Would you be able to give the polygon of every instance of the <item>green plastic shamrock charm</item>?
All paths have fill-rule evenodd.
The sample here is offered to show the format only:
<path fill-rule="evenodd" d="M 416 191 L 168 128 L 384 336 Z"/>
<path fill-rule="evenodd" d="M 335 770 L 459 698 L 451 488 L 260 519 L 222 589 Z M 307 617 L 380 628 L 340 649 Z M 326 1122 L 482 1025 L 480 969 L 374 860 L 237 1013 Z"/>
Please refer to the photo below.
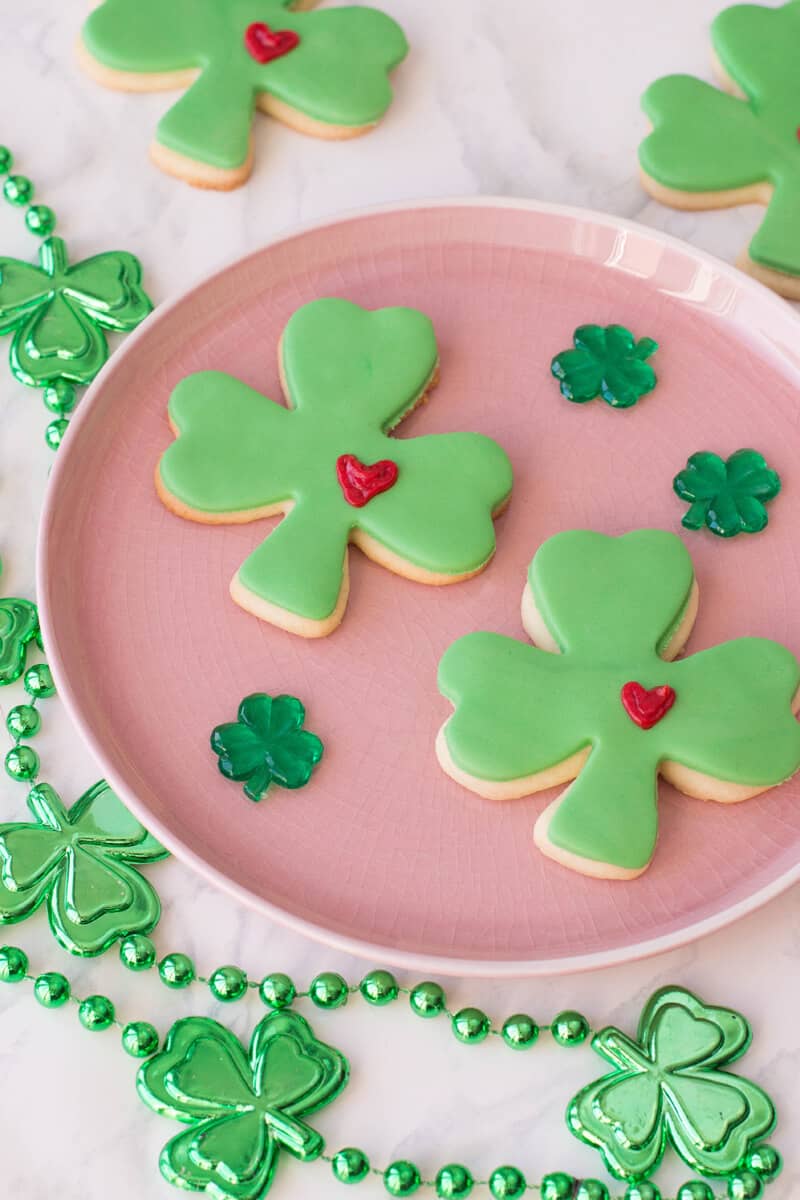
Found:
<path fill-rule="evenodd" d="M 751 449 L 741 449 L 725 460 L 713 452 L 697 452 L 690 457 L 686 468 L 675 477 L 673 484 L 676 494 L 691 506 L 682 518 L 682 525 L 696 531 L 705 525 L 715 534 L 724 538 L 731 538 L 742 532 L 755 533 L 762 531 L 769 524 L 766 503 L 777 496 L 781 488 L 780 476 L 773 470 L 769 469 L 763 456 Z"/>
<path fill-rule="evenodd" d="M 705 1175 L 722 1177 L 736 1172 L 758 1140 L 771 1132 L 777 1119 L 771 1099 L 755 1084 L 723 1069 L 741 1057 L 751 1043 L 751 1031 L 744 1017 L 729 1009 L 706 1006 L 687 990 L 667 986 L 651 997 L 642 1014 L 636 1042 L 612 1026 L 594 1035 L 592 1047 L 612 1065 L 612 1071 L 577 1094 L 567 1108 L 567 1124 L 579 1139 L 599 1149 L 610 1172 L 620 1180 L 644 1180 L 657 1169 L 669 1144 L 692 1169 Z"/>
<path fill-rule="evenodd" d="M 109 356 L 104 330 L 123 332 L 131 331 L 151 312 L 152 304 L 140 285 L 142 268 L 135 256 L 123 251 L 101 253 L 69 267 L 64 242 L 58 237 L 48 237 L 40 244 L 40 267 L 13 258 L 0 258 L 0 334 L 13 333 L 10 355 L 11 371 L 20 382 L 31 387 L 50 387 L 62 379 L 81 386 L 90 384 Z"/>
<path fill-rule="evenodd" d="M 81 49 L 84 67 L 100 84 L 124 90 L 138 91 L 188 87 L 188 92 L 160 119 L 151 156 L 162 169 L 199 186 L 227 189 L 243 184 L 252 170 L 252 118 L 255 106 L 298 131 L 327 139 L 346 139 L 370 131 L 384 115 L 393 99 L 388 74 L 405 58 L 408 48 L 403 31 L 390 17 L 373 8 L 349 5 L 313 13 L 301 11 L 315 6 L 313 0 L 104 0 L 84 24 Z"/>
<path fill-rule="evenodd" d="M 245 781 L 244 793 L 250 800 L 259 801 L 265 796 L 272 783 L 288 789 L 299 789 L 306 785 L 323 754 L 323 743 L 316 735 L 303 729 L 305 718 L 305 708 L 296 697 L 284 695 L 273 698 L 266 694 L 260 693 L 246 697 L 239 706 L 237 721 L 216 727 L 211 734 L 211 748 L 219 757 L 219 769 L 226 778 L 237 781 Z"/>
<path fill-rule="evenodd" d="M 562 395 L 570 401 L 584 403 L 600 396 L 613 408 L 630 408 L 656 387 L 657 377 L 654 368 L 646 361 L 658 350 L 658 343 L 648 337 L 637 341 L 629 330 L 620 325 L 601 326 L 595 325 L 584 325 L 575 330 L 574 337 L 574 348 L 562 352 L 553 358 L 551 368 L 552 375 L 559 380 Z"/>
<path fill-rule="evenodd" d="M 301 307 L 289 320 L 280 343 L 281 369 L 289 407 L 276 403 L 232 376 L 213 370 L 190 375 L 178 384 L 169 401 L 169 421 L 177 436 L 160 461 L 155 483 L 163 503 L 180 517 L 218 526 L 253 521 L 282 512 L 284 518 L 264 541 L 262 525 L 254 536 L 258 544 L 230 583 L 233 601 L 259 618 L 306 637 L 325 637 L 342 622 L 348 598 L 348 542 L 390 570 L 419 582 L 439 585 L 467 579 L 486 567 L 496 549 L 493 519 L 509 499 L 513 479 L 509 459 L 496 443 L 479 433 L 446 433 L 405 439 L 388 435 L 426 396 L 438 378 L 438 351 L 431 322 L 422 313 L 403 307 L 370 312 L 342 299 L 321 299 Z"/>
<path fill-rule="evenodd" d="M 0 687 L 12 683 L 19 679 L 25 668 L 28 644 L 39 636 L 39 624 L 37 606 L 28 600 L 17 598 L 1 598 L 0 603 Z"/>
<path fill-rule="evenodd" d="M 149 933 L 160 919 L 160 904 L 156 892 L 136 868 L 165 858 L 168 852 L 132 817 L 106 782 L 100 780 L 67 811 L 51 785 L 38 783 L 28 794 L 28 805 L 36 821 L 0 825 L 0 924 L 19 923 L 45 903 L 52 932 L 61 945 L 71 953 L 85 957 L 101 954 L 120 938 L 132 933 Z"/>
<path fill-rule="evenodd" d="M 743 637 L 673 662 L 689 638 L 699 604 L 691 559 L 680 537 L 662 530 L 639 530 L 617 538 L 586 531 L 565 531 L 544 542 L 531 563 L 522 605 L 523 625 L 539 648 L 486 631 L 466 635 L 450 646 L 439 664 L 439 688 L 456 710 L 440 731 L 436 749 L 443 768 L 458 782 L 489 799 L 509 800 L 574 781 L 538 818 L 533 837 L 544 854 L 577 871 L 602 878 L 631 879 L 647 869 L 654 851 L 658 825 L 657 782 L 659 774 L 687 796 L 727 803 L 744 800 L 788 779 L 800 768 L 800 725 L 792 712 L 800 703 L 800 664 L 785 647 L 763 638 Z"/>
<path fill-rule="evenodd" d="M 645 93 L 642 103 L 654 129 L 641 145 L 639 154 L 644 186 L 659 201 L 679 208 L 704 209 L 759 203 L 767 206 L 766 215 L 738 264 L 781 294 L 800 299 L 800 147 L 797 142 L 800 125 L 796 79 L 796 53 L 800 40 L 800 5 L 795 0 L 777 8 L 751 4 L 736 5 L 721 12 L 711 26 L 716 67 L 723 91 L 689 75 L 674 75 L 656 80 Z"/>
<path fill-rule="evenodd" d="M 136 1083 L 140 1098 L 156 1113 L 188 1124 L 188 1128 L 168 1142 L 161 1154 L 160 1168 L 165 1180 L 184 1190 L 204 1192 L 215 1200 L 258 1200 L 269 1191 L 282 1149 L 303 1162 L 316 1160 L 324 1149 L 324 1139 L 304 1121 L 336 1098 L 346 1085 L 349 1073 L 348 1061 L 338 1051 L 318 1041 L 306 1020 L 294 1011 L 276 1011 L 263 1018 L 253 1032 L 248 1055 L 239 1040 L 224 1026 L 206 1017 L 191 1017 L 178 1021 L 169 1032 L 164 1049 L 141 1066 Z"/>

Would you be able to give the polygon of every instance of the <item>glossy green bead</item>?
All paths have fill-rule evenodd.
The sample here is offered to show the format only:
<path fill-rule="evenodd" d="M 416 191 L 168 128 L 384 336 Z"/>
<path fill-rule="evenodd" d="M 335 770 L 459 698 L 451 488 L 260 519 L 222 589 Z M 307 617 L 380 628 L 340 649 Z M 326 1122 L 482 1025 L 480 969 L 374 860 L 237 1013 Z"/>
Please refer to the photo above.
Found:
<path fill-rule="evenodd" d="M 41 716 L 34 706 L 26 704 L 20 704 L 10 709 L 6 718 L 6 726 L 10 735 L 15 738 L 33 737 L 38 733 L 41 727 Z"/>
<path fill-rule="evenodd" d="M 468 1007 L 458 1011 L 452 1018 L 452 1028 L 455 1038 L 465 1044 L 476 1044 L 485 1040 L 489 1033 L 491 1027 L 489 1019 L 483 1011 L 476 1008 Z"/>
<path fill-rule="evenodd" d="M 540 1187 L 541 1200 L 572 1200 L 576 1182 L 573 1176 L 560 1172 L 548 1173 L 543 1177 Z"/>
<path fill-rule="evenodd" d="M 588 1022 L 582 1014 L 571 1010 L 567 1010 L 558 1014 L 551 1025 L 551 1031 L 554 1039 L 559 1045 L 567 1047 L 581 1045 L 589 1035 L 590 1029 Z"/>
<path fill-rule="evenodd" d="M 54 211 L 47 205 L 34 205 L 29 207 L 25 215 L 25 223 L 27 228 L 34 236 L 47 237 L 53 232 L 56 224 L 56 217 Z"/>
<path fill-rule="evenodd" d="M 434 982 L 426 981 L 415 986 L 410 993 L 409 1002 L 412 1009 L 417 1015 L 425 1019 L 436 1017 L 445 1010 L 446 1000 L 444 991 L 440 985 Z"/>
<path fill-rule="evenodd" d="M 79 1019 L 84 1028 L 91 1031 L 103 1031 L 113 1024 L 115 1014 L 114 1005 L 110 999 L 102 995 L 93 995 L 80 1002 L 78 1012 Z"/>
<path fill-rule="evenodd" d="M 371 1005 L 378 1007 L 384 1006 L 394 1001 L 400 992 L 396 979 L 390 972 L 383 970 L 375 970 L 368 973 L 361 982 L 359 990 L 363 998 Z"/>
<path fill-rule="evenodd" d="M 124 938 L 120 943 L 119 954 L 122 964 L 130 970 L 136 972 L 147 970 L 154 965 L 156 958 L 156 948 L 151 939 L 144 935 L 138 934 L 133 934 Z"/>
<path fill-rule="evenodd" d="M 25 978 L 28 967 L 28 958 L 24 951 L 16 947 L 3 945 L 0 949 L 0 982 L 7 982 L 12 983 L 21 981 Z"/>
<path fill-rule="evenodd" d="M 209 978 L 209 987 L 213 995 L 217 1000 L 228 1003 L 239 1000 L 247 991 L 247 977 L 245 972 L 239 967 L 232 965 L 225 965 L 216 969 Z"/>
<path fill-rule="evenodd" d="M 63 415 L 72 411 L 77 403 L 77 394 L 74 385 L 63 379 L 57 379 L 52 385 L 44 389 L 42 394 L 45 407 L 56 415 Z"/>
<path fill-rule="evenodd" d="M 339 1150 L 332 1158 L 331 1165 L 334 1176 L 338 1181 L 347 1184 L 354 1184 L 362 1181 L 370 1174 L 370 1162 L 364 1152 L 357 1148 L 350 1147 Z"/>
<path fill-rule="evenodd" d="M 656 1185 L 649 1181 L 642 1181 L 637 1183 L 633 1183 L 628 1186 L 625 1193 L 625 1200 L 661 1200 L 661 1194 L 659 1189 Z"/>
<path fill-rule="evenodd" d="M 123 1048 L 131 1057 L 140 1058 L 148 1057 L 156 1052 L 159 1047 L 159 1034 L 153 1025 L 145 1021 L 127 1023 L 122 1031 L 121 1040 Z"/>
<path fill-rule="evenodd" d="M 21 206 L 29 204 L 33 196 L 34 188 L 31 180 L 22 175 L 9 175 L 3 183 L 3 193 L 7 201 L 14 206 Z"/>
<path fill-rule="evenodd" d="M 5 145 L 0 145 L 0 174 L 4 174 L 8 172 L 13 165 L 13 156 L 10 150 Z"/>
<path fill-rule="evenodd" d="M 264 977 L 259 987 L 259 995 L 264 1004 L 273 1009 L 281 1009 L 289 1007 L 296 997 L 296 989 L 292 980 L 286 975 L 282 973 L 274 973 Z"/>
<path fill-rule="evenodd" d="M 507 1019 L 502 1028 L 502 1037 L 506 1044 L 514 1049 L 520 1050 L 529 1048 L 535 1044 L 539 1035 L 539 1027 L 531 1017 L 525 1014 L 515 1014 Z"/>
<path fill-rule="evenodd" d="M 399 1160 L 389 1165 L 383 1175 L 384 1188 L 393 1197 L 406 1197 L 415 1194 L 421 1185 L 421 1179 L 419 1171 L 414 1164 L 403 1160 Z"/>
<path fill-rule="evenodd" d="M 609 1191 L 607 1185 L 596 1179 L 589 1178 L 580 1181 L 577 1188 L 574 1192 L 574 1200 L 609 1200 Z"/>
<path fill-rule="evenodd" d="M 5 756 L 5 770 L 9 777 L 20 782 L 30 782 L 36 778 L 40 764 L 39 756 L 33 748 L 23 744 L 12 747 Z"/>
<path fill-rule="evenodd" d="M 45 663 L 39 663 L 27 669 L 23 678 L 23 683 L 25 690 L 28 694 L 37 698 L 48 698 L 54 695 L 56 689 L 49 666 Z"/>
<path fill-rule="evenodd" d="M 527 1185 L 524 1175 L 516 1168 L 512 1166 L 502 1166 L 493 1171 L 488 1182 L 490 1195 L 496 1200 L 518 1200 L 524 1195 Z"/>
<path fill-rule="evenodd" d="M 459 1164 L 450 1164 L 441 1168 L 437 1174 L 435 1182 L 436 1195 L 443 1200 L 459 1200 L 470 1195 L 473 1189 L 474 1183 L 473 1176 L 467 1168 Z"/>
<path fill-rule="evenodd" d="M 50 972 L 39 975 L 36 979 L 33 988 L 35 998 L 44 1008 L 58 1008 L 69 1000 L 71 991 L 69 982 L 65 976 L 57 972 Z"/>
<path fill-rule="evenodd" d="M 175 952 L 164 957 L 159 964 L 158 968 L 160 980 L 168 987 L 172 989 L 179 989 L 189 986 L 195 978 L 195 970 L 194 965 L 189 957 L 179 952 Z"/>
<path fill-rule="evenodd" d="M 748 1169 L 741 1169 L 729 1178 L 727 1186 L 727 1193 L 730 1200 L 758 1200 L 764 1190 L 764 1182 L 756 1173 Z"/>
<path fill-rule="evenodd" d="M 764 1144 L 756 1147 L 748 1153 L 745 1162 L 745 1166 L 756 1174 L 766 1183 L 774 1181 L 781 1172 L 783 1165 L 782 1157 L 776 1149 L 768 1144 Z"/>
<path fill-rule="evenodd" d="M 714 1194 L 713 1190 L 709 1184 L 701 1180 L 691 1180 L 681 1186 L 677 1192 L 676 1200 L 714 1200 Z"/>
<path fill-rule="evenodd" d="M 324 972 L 314 978 L 309 989 L 309 994 L 312 1001 L 319 1008 L 328 1010 L 340 1008 L 347 1003 L 348 993 L 347 983 L 342 976 L 334 972 Z"/>
<path fill-rule="evenodd" d="M 69 425 L 69 420 L 65 417 L 59 417 L 52 421 L 46 426 L 45 433 L 45 441 L 49 448 L 54 451 L 59 449 Z"/>

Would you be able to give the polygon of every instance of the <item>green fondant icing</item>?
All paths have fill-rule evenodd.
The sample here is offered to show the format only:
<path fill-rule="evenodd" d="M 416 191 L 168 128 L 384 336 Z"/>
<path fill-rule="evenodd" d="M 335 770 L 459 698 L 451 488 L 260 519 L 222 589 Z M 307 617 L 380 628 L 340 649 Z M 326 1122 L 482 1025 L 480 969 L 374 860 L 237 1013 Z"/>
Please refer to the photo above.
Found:
<path fill-rule="evenodd" d="M 323 299 L 302 307 L 289 321 L 282 340 L 282 359 L 289 409 L 273 401 L 229 375 L 205 371 L 182 380 L 171 396 L 169 413 L 179 435 L 160 461 L 160 477 L 165 489 L 181 503 L 208 516 L 230 517 L 274 506 L 288 510 L 288 515 L 242 565 L 239 580 L 252 594 L 297 616 L 321 622 L 333 614 L 341 588 L 348 540 L 359 530 L 414 567 L 445 576 L 460 576 L 482 568 L 495 549 L 492 515 L 511 492 L 510 462 L 498 444 L 478 434 L 460 433 L 405 439 L 387 436 L 425 391 L 437 369 L 438 355 L 432 324 L 423 314 L 403 307 L 369 312 L 344 300 Z M 389 458 L 399 466 L 397 483 L 359 509 L 346 502 L 336 475 L 337 458 L 350 453 L 367 465 Z"/>
<path fill-rule="evenodd" d="M 797 52 L 800 45 L 800 4 L 795 0 L 777 9 L 743 4 L 723 11 L 711 26 L 714 49 L 725 71 L 745 96 L 731 96 L 691 76 L 679 75 L 659 79 L 644 93 L 643 106 L 654 127 L 639 149 L 643 170 L 664 187 L 691 193 L 722 192 L 765 183 L 775 189 L 761 226 L 749 246 L 750 258 L 774 270 L 792 274 L 800 273 L 800 238 L 798 234 L 798 206 L 800 202 L 800 92 L 797 86 Z"/>
<path fill-rule="evenodd" d="M 685 612 L 693 581 L 692 560 L 679 538 L 668 532 L 643 529 L 615 539 L 584 530 L 562 533 L 545 542 L 530 565 L 529 584 L 538 609 L 561 652 L 557 655 L 493 633 L 475 633 L 458 640 L 446 651 L 439 668 L 439 688 L 456 708 L 444 731 L 448 750 L 458 769 L 482 781 L 505 782 L 536 775 L 589 748 L 589 759 L 553 814 L 547 835 L 554 844 L 578 856 L 627 870 L 644 868 L 652 856 L 657 831 L 656 778 L 660 765 L 670 760 L 721 781 L 750 786 L 773 786 L 789 778 L 800 766 L 800 728 L 790 707 L 800 682 L 800 665 L 787 649 L 769 640 L 745 637 L 670 663 L 660 657 Z M 670 685 L 678 696 L 673 707 L 652 729 L 642 730 L 630 720 L 620 700 L 621 688 L 631 680 L 649 688 Z"/>
<path fill-rule="evenodd" d="M 388 73 L 404 59 L 408 47 L 401 29 L 390 17 L 372 8 L 351 6 L 314 12 L 293 12 L 285 0 L 107 0 L 88 17 L 82 33 L 88 54 L 108 69 L 146 75 L 196 69 L 200 76 L 158 125 L 157 141 L 184 156 L 222 169 L 237 169 L 248 155 L 251 117 L 258 95 L 270 95 L 309 119 L 329 125 L 358 128 L 375 124 L 392 102 Z M 253 23 L 298 33 L 299 46 L 264 65 L 256 61 L 245 47 L 245 31 Z"/>

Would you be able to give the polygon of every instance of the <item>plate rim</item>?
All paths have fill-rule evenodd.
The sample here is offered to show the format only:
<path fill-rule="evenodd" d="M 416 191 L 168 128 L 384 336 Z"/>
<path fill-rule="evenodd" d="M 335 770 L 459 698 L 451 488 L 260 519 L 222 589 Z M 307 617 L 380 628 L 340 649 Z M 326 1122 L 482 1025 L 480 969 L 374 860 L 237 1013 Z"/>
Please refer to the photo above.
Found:
<path fill-rule="evenodd" d="M 253 250 L 218 267 L 161 304 L 127 337 L 122 347 L 113 352 L 83 397 L 50 472 L 38 525 L 36 553 L 36 591 L 43 637 L 59 695 L 72 722 L 103 770 L 105 777 L 126 805 L 178 860 L 238 901 L 297 934 L 355 956 L 409 970 L 470 978 L 513 979 L 556 976 L 613 967 L 669 952 L 725 928 L 767 904 L 800 880 L 800 860 L 778 877 L 735 904 L 674 931 L 620 947 L 560 957 L 507 960 L 458 957 L 400 949 L 345 934 L 290 911 L 248 889 L 188 847 L 150 812 L 121 772 L 107 762 L 102 743 L 83 714 L 60 653 L 50 604 L 49 531 L 55 516 L 57 496 L 70 469 L 72 449 L 109 374 L 136 349 L 154 321 L 160 320 L 225 274 L 286 243 L 329 228 L 372 217 L 399 215 L 437 208 L 473 208 L 527 212 L 631 233 L 691 258 L 775 310 L 776 317 L 795 325 L 800 343 L 800 317 L 786 301 L 750 275 L 689 242 L 636 221 L 587 208 L 524 198 L 479 195 L 467 197 L 440 197 L 357 207 L 285 228 Z"/>

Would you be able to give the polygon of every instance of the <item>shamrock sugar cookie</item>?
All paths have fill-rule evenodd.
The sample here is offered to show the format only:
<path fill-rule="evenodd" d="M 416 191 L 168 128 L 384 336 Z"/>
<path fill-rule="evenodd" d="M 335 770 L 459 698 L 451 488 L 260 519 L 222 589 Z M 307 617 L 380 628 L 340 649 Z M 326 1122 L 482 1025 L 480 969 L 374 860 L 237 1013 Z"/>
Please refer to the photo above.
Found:
<path fill-rule="evenodd" d="M 800 5 L 795 0 L 777 9 L 754 5 L 739 5 L 723 11 L 711 25 L 716 66 L 724 92 L 689 75 L 676 75 L 657 80 L 644 95 L 642 103 L 654 130 L 641 145 L 639 154 L 644 186 L 654 198 L 671 206 L 688 209 L 714 209 L 757 202 L 767 206 L 765 217 L 738 265 L 783 295 L 800 299 L 800 96 L 797 85 L 797 54 L 800 47 Z"/>
<path fill-rule="evenodd" d="M 511 466 L 503 450 L 491 439 L 475 433 L 457 433 L 399 439 L 387 435 L 426 395 L 437 379 L 438 353 L 432 325 L 424 314 L 402 307 L 369 312 L 342 299 L 321 299 L 299 309 L 288 322 L 279 347 L 286 408 L 228 375 L 210 370 L 189 376 L 174 389 L 168 415 L 177 439 L 166 451 L 157 469 L 156 486 L 165 505 L 181 517 L 213 524 L 242 523 L 281 513 L 285 518 L 240 567 L 230 586 L 234 601 L 260 618 L 308 638 L 332 633 L 343 617 L 348 595 L 348 542 L 395 573 L 426 584 L 448 584 L 474 576 L 487 565 L 495 550 L 493 519 L 508 502 L 512 484 Z"/>
<path fill-rule="evenodd" d="M 616 538 L 585 531 L 562 532 L 544 543 L 532 561 L 522 603 L 523 625 L 536 646 L 488 632 L 472 633 L 450 645 L 439 665 L 439 688 L 456 709 L 439 733 L 436 749 L 443 769 L 458 782 L 488 799 L 509 800 L 574 781 L 538 818 L 533 839 L 546 855 L 581 873 L 602 878 L 633 879 L 649 866 L 657 838 L 657 779 L 659 774 L 687 796 L 726 803 L 743 801 L 789 779 L 800 767 L 800 727 L 794 715 L 800 703 L 800 664 L 785 647 L 763 638 L 742 638 L 673 662 L 689 638 L 698 607 L 698 590 L 689 554 L 678 536 L 665 531 L 641 530 Z"/>
<path fill-rule="evenodd" d="M 393 98 L 387 74 L 405 58 L 408 47 L 402 30 L 390 17 L 372 8 L 349 6 L 309 13 L 316 0 L 112 0 L 104 0 L 85 22 L 78 51 L 84 67 L 98 82 L 112 88 L 139 92 L 189 88 L 159 122 L 151 153 L 155 163 L 165 171 L 201 188 L 232 189 L 244 183 L 252 170 L 252 114 L 255 106 L 300 132 L 328 139 L 347 139 L 372 130 L 387 110 Z"/>

